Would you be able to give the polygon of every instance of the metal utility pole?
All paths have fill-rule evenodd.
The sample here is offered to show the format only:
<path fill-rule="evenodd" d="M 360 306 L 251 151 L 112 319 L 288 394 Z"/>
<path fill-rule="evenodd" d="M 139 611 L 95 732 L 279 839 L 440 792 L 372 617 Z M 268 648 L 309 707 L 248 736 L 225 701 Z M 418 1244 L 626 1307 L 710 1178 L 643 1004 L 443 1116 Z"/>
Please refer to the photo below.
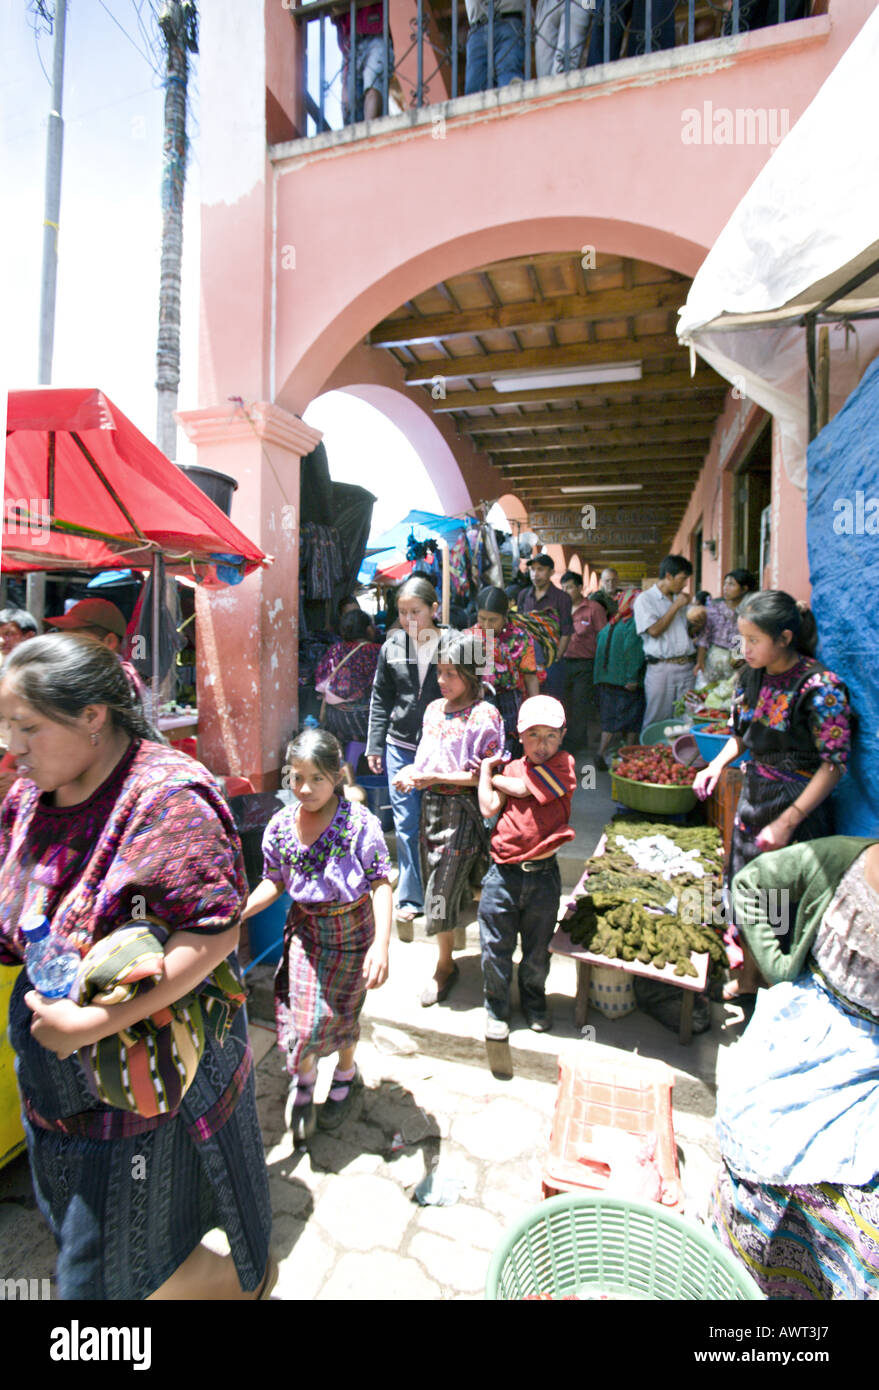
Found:
<path fill-rule="evenodd" d="M 52 101 L 48 124 L 40 320 L 38 384 L 47 385 L 51 383 L 54 331 L 57 270 L 57 251 L 60 211 L 63 136 L 62 103 L 67 0 L 56 0 L 54 20 L 54 41 Z"/>
<path fill-rule="evenodd" d="M 188 52 L 197 52 L 197 12 L 194 0 L 165 0 L 158 18 L 166 50 L 162 199 L 163 217 L 156 389 L 158 393 L 156 443 L 171 460 L 176 457 L 176 425 L 174 414 L 177 405 L 180 370 L 180 301 L 184 195 L 187 146 L 186 136 Z"/>

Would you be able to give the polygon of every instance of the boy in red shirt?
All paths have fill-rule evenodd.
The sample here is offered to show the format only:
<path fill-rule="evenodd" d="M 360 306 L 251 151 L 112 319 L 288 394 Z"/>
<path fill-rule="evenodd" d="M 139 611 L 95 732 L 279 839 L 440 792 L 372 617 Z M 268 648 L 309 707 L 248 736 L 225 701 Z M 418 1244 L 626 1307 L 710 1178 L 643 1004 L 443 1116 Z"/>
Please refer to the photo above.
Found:
<path fill-rule="evenodd" d="M 549 966 L 548 946 L 556 926 L 562 885 L 555 852 L 576 834 L 568 822 L 576 779 L 573 757 L 560 749 L 565 732 L 565 712 L 560 701 L 542 694 L 523 701 L 516 724 L 526 756 L 509 763 L 501 774 L 495 770 L 502 760 L 496 757 L 482 761 L 478 791 L 480 810 L 485 819 L 501 813 L 491 836 L 492 865 L 483 883 L 479 917 L 486 1014 L 485 1038 L 498 1042 L 508 1038 L 513 951 L 521 934 L 523 956 L 518 970 L 519 1000 L 529 1028 L 542 1033 L 552 1025 L 544 993 Z"/>

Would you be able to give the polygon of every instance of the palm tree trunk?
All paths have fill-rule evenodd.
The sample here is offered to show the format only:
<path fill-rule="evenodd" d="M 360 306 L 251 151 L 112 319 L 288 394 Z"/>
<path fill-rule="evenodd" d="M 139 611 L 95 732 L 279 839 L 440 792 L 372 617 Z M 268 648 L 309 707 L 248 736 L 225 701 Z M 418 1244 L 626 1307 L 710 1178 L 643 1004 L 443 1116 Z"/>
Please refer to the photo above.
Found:
<path fill-rule="evenodd" d="M 180 328 L 181 270 L 183 235 L 183 210 L 187 148 L 186 126 L 187 106 L 188 50 L 196 51 L 195 26 L 195 5 L 189 0 L 168 0 L 158 17 L 166 48 L 166 61 L 162 192 L 163 215 L 157 355 L 157 421 L 156 440 L 159 448 L 172 460 L 176 457 L 176 422 L 173 416 L 177 406 L 180 370 Z"/>

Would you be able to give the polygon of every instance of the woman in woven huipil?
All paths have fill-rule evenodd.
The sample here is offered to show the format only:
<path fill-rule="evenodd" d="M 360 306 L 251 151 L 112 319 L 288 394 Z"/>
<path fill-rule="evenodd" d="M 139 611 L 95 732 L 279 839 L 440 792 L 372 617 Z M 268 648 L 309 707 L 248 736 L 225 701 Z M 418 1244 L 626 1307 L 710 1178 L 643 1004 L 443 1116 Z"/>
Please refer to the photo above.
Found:
<path fill-rule="evenodd" d="M 862 1300 L 879 1298 L 879 841 L 838 836 L 795 845 L 755 858 L 733 881 L 735 914 L 758 966 L 771 987 L 758 994 L 754 1016 L 741 1040 L 718 1059 L 717 1129 L 723 1164 L 714 1196 L 712 1221 L 721 1240 L 738 1256 L 770 1299 Z M 776 930 L 792 914 L 788 952 L 781 951 Z"/>
<path fill-rule="evenodd" d="M 239 1009 L 223 1042 L 209 1032 L 195 1077 L 177 1110 L 148 1117 L 102 1103 L 91 1090 L 76 1052 L 150 1017 L 198 988 L 226 957 L 237 974 L 236 950 L 246 885 L 240 842 L 225 799 L 207 769 L 154 739 L 115 653 L 91 637 L 51 634 L 25 643 L 6 660 L 0 682 L 0 709 L 19 774 L 0 811 L 0 962 L 17 964 L 24 956 L 19 924 L 36 907 L 79 955 L 133 919 L 156 918 L 169 931 L 162 980 L 123 1004 L 79 1006 L 67 998 L 48 1000 L 32 989 L 23 970 L 11 994 L 9 1029 L 24 1110 L 23 1118 L 37 1202 L 59 1245 L 58 1292 L 63 1299 L 228 1299 L 267 1297 L 278 1268 L 269 1260 L 270 1206 L 244 1009 Z M 221 1257 L 199 1243 L 217 1225 L 228 1235 L 232 1256 Z"/>
<path fill-rule="evenodd" d="M 738 677 L 730 719 L 731 737 L 710 764 L 696 775 L 694 790 L 702 798 L 711 793 L 723 768 L 747 749 L 752 757 L 743 766 L 744 781 L 736 813 L 726 877 L 727 882 L 758 854 L 794 843 L 829 836 L 834 828 L 830 795 L 845 771 L 851 740 L 851 715 L 847 690 L 840 678 L 814 658 L 818 630 L 810 610 L 782 591 L 763 591 L 742 600 L 738 620 L 746 668 Z M 746 954 L 742 975 L 726 990 L 726 998 L 753 993 L 760 980 Z"/>

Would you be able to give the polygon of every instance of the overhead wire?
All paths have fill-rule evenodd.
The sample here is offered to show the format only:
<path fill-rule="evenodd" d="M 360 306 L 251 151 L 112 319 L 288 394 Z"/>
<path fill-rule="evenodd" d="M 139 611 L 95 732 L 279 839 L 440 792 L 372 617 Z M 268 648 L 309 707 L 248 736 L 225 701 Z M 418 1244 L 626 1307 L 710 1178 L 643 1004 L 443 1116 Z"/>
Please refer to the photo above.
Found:
<path fill-rule="evenodd" d="M 155 53 L 145 52 L 108 7 L 104 0 L 97 0 L 101 7 L 116 26 L 122 32 L 138 53 L 148 64 L 157 76 L 161 75 L 155 57 Z"/>

